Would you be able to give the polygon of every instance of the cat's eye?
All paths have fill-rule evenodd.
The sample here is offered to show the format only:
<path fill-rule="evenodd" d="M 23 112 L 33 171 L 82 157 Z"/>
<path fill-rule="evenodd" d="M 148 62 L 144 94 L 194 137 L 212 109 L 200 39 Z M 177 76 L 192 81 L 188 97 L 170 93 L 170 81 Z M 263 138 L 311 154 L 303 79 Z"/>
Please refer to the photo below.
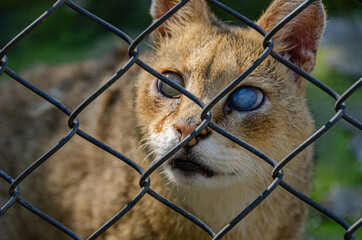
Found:
<path fill-rule="evenodd" d="M 260 89 L 251 87 L 243 87 L 236 89 L 230 96 L 227 101 L 227 103 L 228 107 L 237 111 L 250 111 L 256 109 L 262 105 L 264 98 L 264 94 Z"/>
<path fill-rule="evenodd" d="M 170 98 L 176 98 L 181 96 L 181 93 L 167 84 L 163 82 L 160 80 L 158 80 L 157 86 L 160 93 L 161 93 L 167 97 Z M 184 87 L 184 82 L 183 78 L 180 74 L 173 72 L 168 72 L 164 73 L 165 76 L 177 84 L 183 87 Z"/>

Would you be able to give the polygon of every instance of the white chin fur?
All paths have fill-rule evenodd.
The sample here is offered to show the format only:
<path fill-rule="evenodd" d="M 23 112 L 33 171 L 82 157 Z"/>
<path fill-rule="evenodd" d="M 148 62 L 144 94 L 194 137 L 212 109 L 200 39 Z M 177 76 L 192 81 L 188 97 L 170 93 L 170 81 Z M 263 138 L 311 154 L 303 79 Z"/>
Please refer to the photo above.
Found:
<path fill-rule="evenodd" d="M 227 187 L 235 184 L 240 181 L 239 177 L 235 175 L 221 174 L 217 174 L 211 177 L 207 177 L 199 173 L 188 174 L 188 175 L 184 174 L 179 170 L 175 170 L 170 167 L 171 166 L 167 166 L 162 169 L 162 173 L 168 182 L 175 185 L 180 185 L 184 187 L 193 188 L 214 189 Z"/>

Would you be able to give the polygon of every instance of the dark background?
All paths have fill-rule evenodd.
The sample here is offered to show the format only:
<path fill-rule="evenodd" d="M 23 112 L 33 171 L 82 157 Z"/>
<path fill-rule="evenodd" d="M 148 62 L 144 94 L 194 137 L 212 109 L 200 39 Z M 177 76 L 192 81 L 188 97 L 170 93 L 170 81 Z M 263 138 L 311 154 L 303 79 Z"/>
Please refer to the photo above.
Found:
<path fill-rule="evenodd" d="M 22 58 L 12 59 L 9 65 L 13 70 L 27 68 L 36 63 L 43 62 L 50 64 L 55 64 L 60 62 L 80 60 L 93 56 L 108 49 L 114 44 L 114 40 L 107 31 L 95 24 L 84 18 L 74 11 L 64 6 L 37 28 L 12 50 L 7 55 L 22 55 Z M 122 30 L 132 37 L 136 36 L 152 22 L 148 12 L 151 0 L 75 0 L 76 3 Z M 0 0 L 0 48 L 3 48 L 10 40 L 51 6 L 56 1 L 46 0 Z M 239 0 L 222 1 L 227 5 L 251 19 L 255 20 L 266 8 L 270 2 L 269 0 L 255 0 L 253 1 Z M 324 2 L 328 11 L 329 15 L 342 15 L 355 10 L 361 4 L 356 0 L 328 0 Z M 217 11 L 223 20 L 227 21 L 238 22 L 229 16 Z"/>

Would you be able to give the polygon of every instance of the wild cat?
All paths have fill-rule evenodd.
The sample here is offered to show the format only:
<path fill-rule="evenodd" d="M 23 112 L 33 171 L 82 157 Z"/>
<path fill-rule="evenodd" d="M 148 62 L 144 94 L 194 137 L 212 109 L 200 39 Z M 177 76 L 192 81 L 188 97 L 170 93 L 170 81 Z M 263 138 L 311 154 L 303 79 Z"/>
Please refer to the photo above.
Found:
<path fill-rule="evenodd" d="M 161 166 L 158 173 L 151 174 L 151 188 L 197 217 L 208 225 L 215 231 L 219 231 L 261 194 L 273 180 L 270 176 L 271 167 L 252 153 L 209 129 L 205 130 Z M 201 108 L 179 92 L 148 73 L 133 66 L 130 71 L 79 116 L 82 129 L 119 151 L 145 168 L 162 157 L 200 125 Z M 88 237 L 128 203 L 139 191 L 139 175 L 124 163 L 76 136 L 63 148 L 29 177 L 21 186 L 23 197 L 82 237 Z M 191 0 L 152 34 L 154 51 L 148 54 L 146 63 L 192 93 L 206 104 L 263 53 L 262 38 L 256 31 L 226 24 L 216 18 L 204 0 Z M 212 109 L 212 122 L 265 153 L 278 162 L 314 132 L 314 122 L 306 104 L 305 93 L 306 81 L 270 56 Z M 51 107 L 43 106 L 32 94 L 26 95 L 21 88 L 11 83 L 1 85 L 0 125 L 3 136 L 12 136 L 0 140 L 0 167 L 14 177 L 29 165 L 29 160 L 42 154 L 51 143 L 56 143 L 67 131 L 66 118 L 56 114 Z M 308 206 L 278 187 L 269 197 L 230 231 L 223 239 L 254 239 L 277 240 L 301 239 Z M 146 194 L 134 208 L 102 235 L 100 239 L 168 239 L 212 239 L 197 226 Z M 313 70 L 317 48 L 325 25 L 325 13 L 321 1 L 315 1 L 277 33 L 273 38 L 275 43 L 274 50 L 308 73 Z M 39 70 L 24 76 L 48 90 L 71 106 L 78 105 L 96 84 L 96 79 L 116 69 L 118 58 L 109 59 Z M 13 207 L 1 219 L 0 239 L 62 239 L 68 237 L 22 208 Z M 308 147 L 284 168 L 284 180 L 307 196 L 312 186 L 313 147 Z M 299 0 L 275 0 L 256 23 L 268 31 L 303 1 Z M 155 21 L 177 4 L 177 0 L 152 0 L 151 15 Z M 2 185 L 1 202 L 7 200 L 6 187 Z M 23 111 L 14 112 L 17 107 Z"/>

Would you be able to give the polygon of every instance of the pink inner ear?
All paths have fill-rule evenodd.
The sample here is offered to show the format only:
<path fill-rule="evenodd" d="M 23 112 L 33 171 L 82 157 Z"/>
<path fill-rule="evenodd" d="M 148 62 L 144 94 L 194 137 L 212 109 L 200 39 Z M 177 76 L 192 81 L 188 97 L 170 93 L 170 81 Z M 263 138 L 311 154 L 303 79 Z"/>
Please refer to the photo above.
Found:
<path fill-rule="evenodd" d="M 306 68 L 305 64 L 312 63 L 310 64 L 314 65 L 314 61 L 313 56 L 315 56 L 317 48 L 319 44 L 319 39 L 320 33 L 318 32 L 320 28 L 313 19 L 304 17 L 302 18 L 303 22 L 302 24 L 294 24 L 294 29 L 288 29 L 292 31 L 288 33 L 282 31 L 280 34 L 285 34 L 288 36 L 281 36 L 283 35 L 277 36 L 291 48 L 285 52 L 281 52 L 281 55 L 287 56 L 291 62 L 301 68 Z M 303 69 L 309 71 L 312 69 Z"/>
<path fill-rule="evenodd" d="M 315 60 L 315 55 L 319 44 L 319 40 L 323 32 L 325 23 L 325 15 L 323 6 L 320 0 L 317 0 L 302 11 L 288 23 L 277 32 L 274 37 L 275 43 L 275 47 L 280 54 L 285 57 L 300 68 L 307 72 L 311 72 L 314 66 Z M 269 31 L 275 26 L 288 14 L 301 4 L 303 3 L 303 0 L 295 0 L 291 1 L 279 0 L 274 0 L 270 7 L 266 11 L 259 20 L 258 24 L 266 30 Z"/>
<path fill-rule="evenodd" d="M 311 36 L 308 36 L 308 33 L 304 34 L 303 30 L 302 32 L 298 32 L 287 39 L 286 40 L 286 41 L 291 48 L 285 52 L 281 52 L 280 54 L 284 56 L 288 56 L 289 60 L 296 65 L 300 67 L 302 67 L 307 61 L 311 61 L 310 56 L 316 52 L 315 45 L 316 47 L 316 39 L 311 38 Z"/>

